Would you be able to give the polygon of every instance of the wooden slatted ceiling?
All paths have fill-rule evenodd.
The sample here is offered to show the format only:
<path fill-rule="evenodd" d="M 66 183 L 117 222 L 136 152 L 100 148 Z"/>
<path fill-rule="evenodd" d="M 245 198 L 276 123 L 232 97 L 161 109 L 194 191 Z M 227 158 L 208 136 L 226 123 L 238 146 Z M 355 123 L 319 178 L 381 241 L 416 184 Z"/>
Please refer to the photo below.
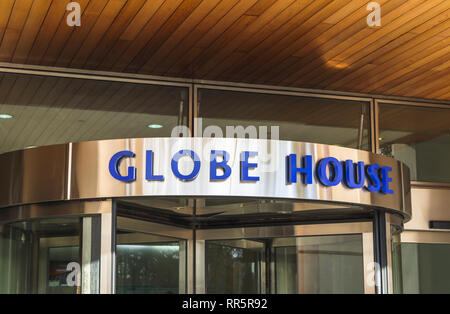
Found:
<path fill-rule="evenodd" d="M 381 27 L 367 27 L 367 0 L 79 0 L 82 11 L 81 27 L 69 27 L 66 23 L 67 13 L 65 7 L 69 0 L 1 0 L 0 5 L 0 61 L 15 63 L 158 75 L 313 88 L 440 99 L 450 99 L 450 70 L 449 66 L 450 52 L 450 0 L 378 0 L 381 6 Z"/>

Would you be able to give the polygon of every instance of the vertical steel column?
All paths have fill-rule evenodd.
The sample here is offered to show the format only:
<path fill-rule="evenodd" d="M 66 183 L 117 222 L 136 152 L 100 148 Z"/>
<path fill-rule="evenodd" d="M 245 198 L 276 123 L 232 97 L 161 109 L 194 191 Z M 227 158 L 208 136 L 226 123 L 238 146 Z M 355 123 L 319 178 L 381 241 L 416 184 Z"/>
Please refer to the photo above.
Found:
<path fill-rule="evenodd" d="M 100 240 L 101 238 L 100 251 L 100 294 L 110 294 L 115 293 L 115 212 L 114 208 L 116 203 L 112 202 L 112 213 L 102 213 L 101 216 L 101 228 L 100 226 L 101 231 Z"/>
<path fill-rule="evenodd" d="M 100 214 L 92 217 L 82 217 L 82 236 L 81 269 L 81 290 L 82 294 L 99 294 L 100 261 L 101 253 L 100 255 L 101 235 L 101 219 Z"/>
<path fill-rule="evenodd" d="M 389 283 L 388 270 L 387 249 L 386 228 L 386 213 L 379 211 L 375 211 L 374 218 L 374 241 L 375 257 L 375 261 L 379 266 L 379 271 L 376 271 L 375 274 L 376 294 L 387 294 L 389 290 L 388 283 Z"/>

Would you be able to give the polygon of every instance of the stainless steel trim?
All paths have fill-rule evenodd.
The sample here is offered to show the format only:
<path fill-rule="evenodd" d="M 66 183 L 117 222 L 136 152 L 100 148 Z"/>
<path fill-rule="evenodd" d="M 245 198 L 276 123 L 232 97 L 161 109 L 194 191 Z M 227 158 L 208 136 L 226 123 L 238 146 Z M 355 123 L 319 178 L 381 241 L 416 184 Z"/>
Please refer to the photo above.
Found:
<path fill-rule="evenodd" d="M 208 89 L 217 90 L 234 91 L 255 93 L 266 94 L 284 95 L 293 96 L 302 96 L 320 98 L 328 98 L 348 100 L 361 101 L 366 101 L 368 102 L 372 99 L 368 97 L 343 96 L 339 95 L 333 95 L 331 98 L 330 95 L 325 94 L 302 91 L 287 90 L 283 90 L 261 89 L 248 87 L 230 86 L 217 85 L 201 84 L 196 84 L 197 89 Z"/>
<path fill-rule="evenodd" d="M 374 103 L 374 128 L 373 130 L 375 142 L 375 153 L 379 154 L 380 153 L 379 136 L 379 108 L 377 100 L 375 100 Z"/>
<path fill-rule="evenodd" d="M 254 139 L 212 138 L 140 138 L 132 139 L 109 140 L 72 143 L 72 164 L 68 166 L 67 148 L 69 144 L 34 148 L 0 155 L 0 169 L 9 174 L 5 180 L 0 181 L 0 208 L 32 203 L 67 200 L 67 194 L 73 199 L 90 199 L 141 196 L 225 197 L 229 196 L 334 202 L 345 204 L 382 208 L 397 211 L 409 219 L 410 211 L 410 203 L 403 204 L 402 185 L 409 181 L 408 172 L 402 173 L 400 162 L 391 158 L 364 151 L 329 145 L 298 142 Z M 342 184 L 334 187 L 324 187 L 313 175 L 313 184 L 286 184 L 285 161 L 286 156 L 295 152 L 299 157 L 308 154 L 312 156 L 314 165 L 323 158 L 331 156 L 343 161 L 349 159 L 367 164 L 377 163 L 392 168 L 390 186 L 396 193 L 386 194 L 369 192 L 362 189 L 351 189 Z M 203 162 L 197 177 L 191 181 L 179 181 L 171 172 L 170 160 L 174 153 L 182 149 L 194 149 Z M 211 149 L 226 149 L 230 155 L 229 165 L 232 169 L 231 175 L 227 180 L 210 182 L 208 168 Z M 123 150 L 131 150 L 136 154 L 136 158 L 127 158 L 121 165 L 122 174 L 126 172 L 128 166 L 135 166 L 138 170 L 137 180 L 127 183 L 114 179 L 109 172 L 109 160 L 116 153 Z M 240 153 L 247 150 L 259 151 L 259 155 L 254 159 L 259 162 L 259 167 L 252 170 L 253 175 L 259 175 L 260 181 L 252 183 L 240 181 Z M 165 181 L 145 181 L 145 151 L 150 149 L 155 152 L 154 170 L 165 174 Z M 70 191 L 64 191 L 65 187 L 63 183 L 67 177 L 71 178 Z M 180 163 L 182 168 L 187 168 L 192 165 Z M 18 159 L 25 166 L 17 167 Z M 270 152 L 266 151 L 270 145 Z"/>
<path fill-rule="evenodd" d="M 68 159 L 67 168 L 68 166 L 67 173 L 67 178 L 66 182 L 67 190 L 67 199 L 70 200 L 71 198 L 70 191 L 71 193 L 71 180 L 72 168 L 71 170 L 72 164 L 72 143 L 69 143 L 68 146 Z"/>
<path fill-rule="evenodd" d="M 175 239 L 180 239 L 187 240 L 192 238 L 192 229 L 186 229 L 174 226 L 156 223 L 137 219 L 129 218 L 125 217 L 117 216 L 117 229 L 131 231 L 168 237 L 171 237 Z"/>
<path fill-rule="evenodd" d="M 377 139 L 376 129 L 375 124 L 376 126 L 375 113 L 375 103 L 373 99 L 371 99 L 370 102 L 370 130 L 371 148 L 371 152 L 376 153 L 377 153 L 376 147 Z"/>
<path fill-rule="evenodd" d="M 111 213 L 111 200 L 105 200 L 103 201 L 71 201 L 50 203 L 25 205 L 0 209 L 0 223 L 6 223 L 28 219 L 69 216 L 90 215 L 96 214 Z"/>
<path fill-rule="evenodd" d="M 372 233 L 372 222 L 357 222 L 355 223 L 343 223 L 323 224 L 301 225 L 273 226 L 235 228 L 213 229 L 198 229 L 196 235 L 197 241 L 204 240 L 218 240 L 225 239 L 230 240 L 234 239 L 255 238 L 271 238 L 278 237 L 301 236 L 326 235 L 345 234 Z"/>
<path fill-rule="evenodd" d="M 5 73 L 25 74 L 34 75 L 60 77 L 104 81 L 123 82 L 140 84 L 157 85 L 167 86 L 188 87 L 191 85 L 184 80 L 170 79 L 159 77 L 146 78 L 145 76 L 136 76 L 132 77 L 129 75 L 118 75 L 118 73 L 111 74 L 113 73 L 105 72 L 96 73 L 98 71 L 64 71 L 60 68 L 49 68 L 45 71 L 36 69 L 28 69 L 25 67 L 21 69 L 17 68 L 10 68 L 0 64 L 0 72 Z"/>
<path fill-rule="evenodd" d="M 100 267 L 100 294 L 109 294 L 114 293 L 114 279 L 113 279 L 115 270 L 113 263 L 113 252 L 112 248 L 113 244 L 113 238 L 115 235 L 113 228 L 113 215 L 110 213 L 101 214 L 101 244 Z"/>
<path fill-rule="evenodd" d="M 447 102 L 441 103 L 431 103 L 414 100 L 408 101 L 410 100 L 398 100 L 380 99 L 375 100 L 380 104 L 380 103 L 391 104 L 405 105 L 406 106 L 431 107 L 449 109 L 450 102 L 446 103 Z"/>

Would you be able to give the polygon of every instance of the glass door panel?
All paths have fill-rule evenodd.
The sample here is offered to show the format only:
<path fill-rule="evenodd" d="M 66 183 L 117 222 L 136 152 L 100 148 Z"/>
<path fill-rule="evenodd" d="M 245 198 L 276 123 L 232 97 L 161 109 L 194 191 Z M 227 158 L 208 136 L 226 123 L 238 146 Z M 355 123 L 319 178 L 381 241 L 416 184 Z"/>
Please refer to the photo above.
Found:
<path fill-rule="evenodd" d="M 265 257 L 264 259 L 265 246 L 264 242 L 260 241 L 246 240 L 232 240 L 228 241 L 206 241 L 206 267 L 207 293 L 226 293 L 251 294 L 264 293 L 265 289 Z"/>
<path fill-rule="evenodd" d="M 197 230 L 196 262 L 197 266 L 197 293 L 347 293 L 375 293 L 374 281 L 370 280 L 374 265 L 372 222 L 355 223 L 257 227 L 222 229 L 211 229 Z"/>
<path fill-rule="evenodd" d="M 180 231 L 185 232 L 180 228 L 140 220 L 121 217 L 117 217 L 116 244 L 116 293 L 128 294 L 141 293 L 149 294 L 170 293 L 178 294 L 186 292 L 187 284 L 186 278 L 187 272 L 187 240 L 176 236 Z"/>
<path fill-rule="evenodd" d="M 343 235 L 300 237 L 275 238 L 272 243 L 273 268 L 272 279 L 274 283 L 275 293 L 364 293 L 363 247 L 361 234 Z"/>

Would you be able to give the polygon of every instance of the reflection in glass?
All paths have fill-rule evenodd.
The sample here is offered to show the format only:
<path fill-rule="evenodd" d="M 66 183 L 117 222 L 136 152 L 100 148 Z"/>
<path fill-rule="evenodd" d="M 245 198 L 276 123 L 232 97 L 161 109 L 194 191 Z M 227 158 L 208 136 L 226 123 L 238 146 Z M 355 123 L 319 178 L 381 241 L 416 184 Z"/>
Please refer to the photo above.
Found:
<path fill-rule="evenodd" d="M 187 125 L 188 99 L 187 88 L 108 81 L 20 74 L 5 73 L 0 75 L 0 102 L 3 113 L 14 116 L 10 119 L 0 119 L 0 153 L 32 147 L 73 142 L 108 139 L 148 137 L 170 137 L 173 127 L 180 125 Z"/>
<path fill-rule="evenodd" d="M 364 293 L 364 280 L 362 234 L 353 235 L 312 236 L 277 238 L 268 239 L 222 240 L 206 241 L 206 293 L 213 293 L 270 293 L 285 294 L 308 293 L 316 294 L 321 293 Z M 270 281 L 266 283 L 266 276 Z M 264 265 L 270 265 L 269 269 Z"/>
<path fill-rule="evenodd" d="M 404 106 L 384 104 L 380 104 L 379 109 L 379 127 L 380 131 L 379 136 L 380 150 L 382 154 L 393 157 L 405 163 L 410 169 L 411 179 L 416 181 L 441 182 L 450 182 L 450 143 L 450 109 L 410 106 Z"/>
<path fill-rule="evenodd" d="M 260 242 L 248 240 L 235 240 L 233 241 L 206 241 L 206 292 L 212 294 L 216 293 L 225 294 L 231 293 L 240 294 L 253 294 L 264 293 L 264 271 L 263 267 L 264 245 Z"/>
<path fill-rule="evenodd" d="M 238 137 L 233 134 L 227 134 L 227 127 L 243 126 L 249 133 L 241 137 L 247 137 L 253 132 L 259 138 L 269 138 L 276 139 L 271 132 L 271 126 L 279 126 L 279 139 L 329 144 L 366 150 L 370 150 L 370 111 L 368 102 L 349 100 L 255 93 L 231 91 L 200 89 L 198 99 L 198 109 L 201 127 L 200 131 L 204 137 L 221 137 L 220 135 L 228 137 Z M 207 126 L 219 126 L 222 134 L 211 134 L 215 130 Z M 267 132 L 259 128 L 267 125 Z"/>
<path fill-rule="evenodd" d="M 171 238 L 140 233 L 128 232 L 119 229 L 117 234 L 116 257 L 116 293 L 123 294 L 146 293 L 144 294 L 173 293 L 180 293 L 184 292 L 185 286 L 185 269 L 186 241 L 181 241 Z"/>
<path fill-rule="evenodd" d="M 45 219 L 13 223 L 0 226 L 0 293 L 48 293 L 67 294 L 80 293 L 80 286 L 76 286 L 77 278 L 74 274 L 75 269 L 68 267 L 68 263 L 76 263 L 80 266 L 80 252 L 79 248 L 81 224 L 79 218 L 68 218 L 66 219 Z"/>

